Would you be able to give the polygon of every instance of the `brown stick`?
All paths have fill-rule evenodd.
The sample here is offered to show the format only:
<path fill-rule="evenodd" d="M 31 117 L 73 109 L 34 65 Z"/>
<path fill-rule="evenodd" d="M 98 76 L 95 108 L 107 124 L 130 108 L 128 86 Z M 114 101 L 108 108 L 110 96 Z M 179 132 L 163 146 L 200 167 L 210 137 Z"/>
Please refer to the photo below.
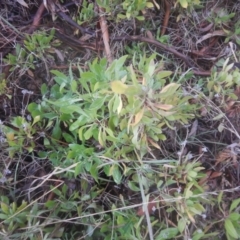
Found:
<path fill-rule="evenodd" d="M 210 76 L 211 74 L 211 72 L 209 71 L 205 71 L 193 70 L 193 72 L 195 75 L 204 76 Z"/>
<path fill-rule="evenodd" d="M 109 35 L 107 22 L 104 16 L 104 12 L 103 8 L 99 7 L 100 19 L 100 25 L 102 33 L 103 41 L 105 49 L 106 56 L 109 64 L 113 61 L 110 47 L 109 42 Z"/>
<path fill-rule="evenodd" d="M 161 31 L 161 35 L 162 37 L 165 33 L 168 25 L 170 15 L 170 11 L 171 7 L 169 2 L 167 1 L 169 0 L 164 0 L 165 8 L 165 14 L 163 23 Z"/>
<path fill-rule="evenodd" d="M 81 49 L 87 48 L 92 50 L 97 51 L 97 50 L 102 49 L 100 45 L 99 48 L 99 49 L 96 48 L 96 44 L 83 41 L 79 40 L 76 39 L 66 35 L 57 30 L 55 32 L 55 36 L 62 41 L 69 45 L 73 48 L 78 49 L 78 50 Z"/>
<path fill-rule="evenodd" d="M 157 47 L 165 50 L 173 54 L 181 59 L 185 62 L 187 66 L 191 68 L 195 68 L 193 61 L 187 56 L 179 52 L 175 49 L 159 42 L 153 39 L 146 38 L 141 36 L 129 36 L 125 35 L 123 36 L 119 36 L 112 39 L 114 41 L 121 41 L 125 40 L 136 41 L 140 41 L 152 44 Z M 207 71 L 193 70 L 194 74 L 197 75 L 206 76 L 210 76 L 211 74 L 211 72 Z"/>
<path fill-rule="evenodd" d="M 187 56 L 179 52 L 175 49 L 172 47 L 170 47 L 155 40 L 146 38 L 145 37 L 134 35 L 136 36 L 129 36 L 125 35 L 123 36 L 119 36 L 112 39 L 115 41 L 129 40 L 132 41 L 140 41 L 155 45 L 157 47 L 165 50 L 169 52 L 174 54 L 176 56 L 180 58 L 186 63 L 188 67 L 194 67 L 194 65 L 191 61 L 191 59 Z"/>
<path fill-rule="evenodd" d="M 30 34 L 32 34 L 36 29 L 39 25 L 41 20 L 41 17 L 45 9 L 44 3 L 42 3 L 38 9 L 36 15 L 34 17 L 33 22 L 31 26 L 27 32 Z"/>
<path fill-rule="evenodd" d="M 84 35 L 86 33 L 92 35 L 96 34 L 95 33 L 91 31 L 86 29 L 83 27 L 79 25 L 74 21 L 70 18 L 72 17 L 70 17 L 63 12 L 62 13 L 59 9 L 59 11 L 57 11 L 57 15 L 62 19 L 64 20 L 73 26 L 81 31 L 82 35 Z"/>

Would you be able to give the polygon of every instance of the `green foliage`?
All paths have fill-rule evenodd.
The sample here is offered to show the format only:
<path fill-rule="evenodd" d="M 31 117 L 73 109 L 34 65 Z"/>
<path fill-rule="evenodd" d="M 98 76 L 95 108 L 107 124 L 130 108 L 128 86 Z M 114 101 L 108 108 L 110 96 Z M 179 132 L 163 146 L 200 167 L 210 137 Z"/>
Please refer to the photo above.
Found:
<path fill-rule="evenodd" d="M 226 233 L 228 240 L 237 239 L 239 239 L 240 235 L 240 226 L 239 228 L 240 220 L 240 214 L 236 212 L 236 209 L 239 208 L 240 199 L 235 199 L 232 203 L 229 210 L 229 214 L 227 218 L 225 220 L 224 224 L 226 232 Z"/>
<path fill-rule="evenodd" d="M 7 87 L 7 83 L 5 79 L 1 79 L 1 75 L 0 78 L 0 95 L 7 93 L 6 92 Z"/>
<path fill-rule="evenodd" d="M 11 54 L 11 53 L 7 55 L 6 59 L 4 59 L 5 62 L 12 66 L 10 70 L 11 71 L 15 70 L 19 70 L 20 71 L 20 75 L 22 75 L 29 69 L 35 69 L 35 62 L 39 60 L 40 59 L 42 60 L 47 51 L 50 47 L 50 43 L 53 39 L 55 30 L 53 28 L 50 33 L 50 34 L 45 33 L 47 32 L 35 32 L 34 34 L 30 35 L 26 35 L 26 39 L 24 41 L 24 46 L 22 47 L 21 48 L 20 44 L 16 44 L 15 50 L 16 52 L 15 54 Z"/>
<path fill-rule="evenodd" d="M 89 64 L 89 70 L 84 70 L 79 67 L 80 78 L 75 79 L 70 68 L 68 75 L 56 70 L 50 71 L 54 76 L 55 83 L 49 90 L 44 83 L 41 88 L 42 102 L 29 104 L 28 109 L 32 116 L 32 124 L 21 117 L 15 117 L 11 122 L 12 127 L 2 126 L 7 140 L 9 155 L 13 156 L 26 150 L 30 153 L 35 151 L 35 139 L 43 138 L 44 151 L 37 152 L 42 159 L 48 158 L 54 167 L 64 169 L 61 174 L 68 179 L 76 178 L 87 175 L 93 179 L 97 184 L 103 184 L 99 174 L 103 173 L 117 184 L 121 184 L 124 178 L 128 178 L 128 188 L 137 193 L 140 192 L 139 178 L 136 169 L 142 172 L 141 183 L 147 193 L 151 185 L 156 184 L 161 189 L 167 167 L 167 180 L 164 185 L 165 188 L 173 184 L 185 186 L 182 192 L 180 186 L 173 196 L 162 192 L 161 196 L 165 202 L 164 207 L 169 214 L 177 214 L 178 224 L 175 228 L 168 228 L 165 223 L 160 224 L 157 239 L 170 239 L 178 235 L 184 235 L 190 224 L 195 224 L 196 217 L 202 215 L 205 211 L 204 203 L 208 200 L 203 197 L 204 189 L 198 183 L 200 179 L 204 177 L 203 170 L 199 162 L 183 159 L 179 162 L 167 160 L 167 165 L 156 175 L 151 167 L 142 162 L 150 149 L 155 148 L 159 149 L 159 141 L 165 141 L 164 128 L 174 129 L 176 124 L 186 124 L 194 117 L 197 106 L 189 103 L 190 97 L 185 95 L 181 85 L 172 81 L 171 76 L 172 72 L 162 70 L 162 64 L 155 62 L 155 55 L 148 57 L 140 56 L 136 54 L 129 65 L 124 65 L 129 56 L 124 56 L 107 66 L 107 59 L 95 60 Z M 55 205 L 54 214 L 66 213 L 66 217 L 71 218 L 76 211 L 80 216 L 86 204 L 90 204 L 94 210 L 99 211 L 100 205 L 91 205 L 95 198 L 102 192 L 94 187 L 89 191 L 84 178 L 81 182 L 83 189 L 80 195 L 75 192 L 71 196 L 67 195 L 67 188 L 64 184 L 61 189 L 53 189 L 54 194 L 58 196 L 59 202 L 46 202 L 48 211 Z M 88 237 L 104 236 L 110 239 L 113 235 L 107 231 L 110 222 L 114 221 L 118 225 L 122 223 L 123 227 L 114 232 L 115 239 L 123 235 L 127 238 L 142 238 L 141 232 L 135 226 L 141 224 L 138 217 L 134 217 L 131 209 L 123 212 L 119 211 L 112 204 L 113 214 L 113 220 L 107 215 L 103 215 L 101 219 L 102 223 L 101 229 L 95 230 L 91 227 L 85 228 Z M 207 89 L 209 93 L 228 94 L 227 90 L 239 82 L 238 72 L 232 74 L 226 60 L 221 73 L 213 73 L 212 77 L 208 79 Z M 239 218 L 231 212 L 225 222 L 225 229 L 230 238 L 235 236 L 233 228 L 238 231 L 237 225 Z M 215 236 L 216 232 L 210 233 L 195 231 L 192 239 L 200 239 L 207 236 Z M 92 218 L 84 218 L 83 222 L 90 221 L 94 225 L 99 225 L 99 220 Z M 129 203 L 125 200 L 121 199 L 124 205 Z M 63 235 L 63 229 L 61 228 L 59 235 Z M 17 225 L 12 231 L 21 226 Z M 164 161 L 157 164 L 164 164 Z M 85 211 L 86 216 L 89 211 Z"/>
<path fill-rule="evenodd" d="M 219 233 L 216 226 L 221 226 L 228 240 L 238 239 L 240 235 L 239 199 L 233 200 L 228 206 L 223 203 L 221 194 L 215 199 L 215 192 L 207 192 L 203 181 L 206 171 L 197 157 L 183 154 L 177 159 L 176 152 L 182 147 L 182 152 L 192 150 L 196 141 L 193 124 L 189 136 L 194 142 L 192 146 L 179 143 L 186 134 L 188 142 L 188 126 L 201 108 L 197 100 L 218 103 L 223 110 L 227 99 L 238 99 L 234 94 L 234 88 L 239 85 L 239 70 L 232 70 L 233 64 L 228 65 L 228 59 L 223 64 L 221 71 L 213 71 L 211 77 L 199 79 L 190 72 L 178 76 L 181 68 L 177 65 L 173 72 L 163 70 L 166 64 L 158 59 L 162 52 L 150 56 L 146 56 L 152 49 L 147 43 L 133 42 L 121 51 L 127 54 L 109 64 L 106 59 L 96 59 L 74 72 L 70 65 L 68 73 L 55 70 L 50 71 L 54 80 L 41 86 L 42 99 L 24 106 L 31 115 L 31 119 L 24 114 L 0 121 L 0 143 L 3 159 L 7 156 L 7 161 L 1 167 L 0 234 L 10 239 L 147 239 L 152 229 L 154 239 L 218 239 Z M 121 35 L 121 26 L 128 33 L 143 34 L 145 29 L 151 31 L 159 42 L 171 45 L 171 41 L 179 43 L 180 37 L 172 35 L 160 36 L 158 11 L 162 11 L 157 1 L 139 0 L 97 0 L 96 4 L 102 8 L 114 39 L 115 26 Z M 23 45 L 16 44 L 16 52 L 8 55 L 5 62 L 11 65 L 11 71 L 17 70 L 18 77 L 35 68 L 37 62 L 47 63 L 48 58 L 52 58 L 54 30 L 49 33 L 40 31 L 26 37 Z M 209 18 L 214 24 L 214 28 L 221 28 L 227 36 L 225 43 L 232 39 L 239 45 L 239 22 L 235 23 L 233 32 L 231 22 L 236 16 L 225 9 L 215 9 Z M 79 24 L 93 25 L 99 12 L 97 7 L 90 1 L 84 0 L 75 20 Z M 175 4 L 174 15 L 183 22 L 192 22 L 190 11 L 204 1 L 196 0 L 177 0 Z M 22 156 L 28 156 L 38 167 L 47 166 L 45 170 L 34 173 L 37 179 L 22 188 L 23 182 L 33 178 L 31 170 L 27 161 L 22 161 Z M 220 220 L 208 215 L 208 210 L 217 204 L 220 210 Z M 0 94 L 5 94 L 7 87 L 6 80 L 0 81 Z M 13 165 L 15 171 L 14 180 L 4 172 Z M 38 200 L 32 192 L 39 190 L 45 192 Z M 171 147 L 172 133 L 176 136 L 176 144 Z M 194 12 L 194 19 L 200 20 L 198 12 Z M 145 203 L 148 211 L 139 211 Z M 204 91 L 188 91 L 193 85 L 193 90 L 200 88 Z M 126 28 L 127 23 L 135 23 L 130 28 Z M 164 56 L 168 63 L 176 63 Z M 219 120 L 224 114 L 211 119 Z M 193 101 L 193 95 L 197 92 L 198 96 Z M 173 26 L 170 19 L 168 30 Z M 206 105 L 211 111 L 214 107 Z M 22 178 L 22 172 L 28 176 Z M 197 21 L 201 25 L 206 22 Z M 177 16 L 179 9 L 182 14 Z M 15 195 L 20 191 L 19 198 Z M 8 188 L 8 194 L 3 193 Z"/>
<path fill-rule="evenodd" d="M 140 21 L 144 20 L 144 16 L 139 16 L 139 13 L 145 9 L 149 8 L 153 8 L 154 6 L 152 2 L 145 0 L 125 0 L 122 4 L 123 9 L 124 13 L 118 14 L 118 18 L 123 19 L 128 18 L 126 19 L 135 18 Z"/>
<path fill-rule="evenodd" d="M 177 228 L 167 228 L 163 230 L 162 230 L 158 236 L 157 235 L 156 240 L 172 239 L 177 236 L 177 235 L 179 232 Z"/>
<path fill-rule="evenodd" d="M 25 227 L 27 222 L 27 213 L 29 212 L 27 208 L 27 202 L 23 201 L 21 205 L 19 206 L 14 202 L 10 204 L 9 201 L 9 199 L 5 196 L 1 196 L 1 204 L 0 215 L 0 219 L 3 220 L 3 225 L 2 223 L 1 227 L 5 232 L 12 233 L 18 228 Z"/>
<path fill-rule="evenodd" d="M 170 36 L 169 35 L 165 35 L 161 36 L 160 27 L 157 31 L 156 36 L 156 40 L 160 41 L 158 42 L 165 43 L 163 44 L 169 43 Z"/>
<path fill-rule="evenodd" d="M 95 14 L 94 9 L 94 4 L 92 3 L 90 3 L 86 0 L 84 0 L 81 6 L 81 10 L 78 15 L 77 19 L 77 23 L 80 25 L 86 22 L 92 21 L 91 20 L 94 18 Z"/>
<path fill-rule="evenodd" d="M 111 8 L 115 7 L 112 0 L 96 0 L 96 1 L 98 5 L 99 6 L 103 8 L 104 8 L 107 13 L 112 13 L 110 12 L 114 9 Z M 121 1 L 114 1 L 114 2 L 116 5 L 121 3 L 119 2 Z"/>
<path fill-rule="evenodd" d="M 26 40 L 24 40 L 24 45 L 26 49 L 30 52 L 34 52 L 36 56 L 40 58 L 45 51 L 47 49 L 51 47 L 50 43 L 52 40 L 54 36 L 55 30 L 53 29 L 52 28 L 49 35 L 48 35 L 44 32 L 36 32 L 32 35 L 26 35 Z"/>
<path fill-rule="evenodd" d="M 233 63 L 228 65 L 229 59 L 227 59 L 224 63 L 221 71 L 219 72 L 213 72 L 211 77 L 209 78 L 208 79 L 207 88 L 210 99 L 212 99 L 217 93 L 218 97 L 223 96 L 222 101 L 225 102 L 225 98 L 223 97 L 230 97 L 234 99 L 236 99 L 236 97 L 233 93 L 234 86 L 239 86 L 240 84 L 240 73 L 238 69 L 237 69 L 233 71 Z"/>
<path fill-rule="evenodd" d="M 141 13 L 145 10 L 149 8 L 153 8 L 154 6 L 152 2 L 147 0 L 135 0 L 115 1 L 105 0 L 103 1 L 97 0 L 97 4 L 101 7 L 105 9 L 106 12 L 113 16 L 117 8 L 117 18 L 118 20 L 131 19 L 136 19 L 140 21 L 142 21 L 145 19 L 143 15 Z"/>
<path fill-rule="evenodd" d="M 139 186 L 134 169 L 136 165 L 142 165 L 142 160 L 151 147 L 159 148 L 158 142 L 166 139 L 162 129 L 168 127 L 173 129 L 176 123 L 185 124 L 194 117 L 196 106 L 189 103 L 189 97 L 185 95 L 180 85 L 171 81 L 171 71 L 160 70 L 162 65 L 155 62 L 155 54 L 150 57 L 140 56 L 138 60 L 134 57 L 131 64 L 127 68 L 124 64 L 129 56 L 124 56 L 107 66 L 107 59 L 95 60 L 89 65 L 89 70 L 84 71 L 79 67 L 80 77 L 75 79 L 70 68 L 68 76 L 56 70 L 50 71 L 54 76 L 55 83 L 49 90 L 44 83 L 41 88 L 42 102 L 29 104 L 28 109 L 32 116 L 32 123 L 27 122 L 23 117 L 16 117 L 11 121 L 12 126 L 4 129 L 8 145 L 8 150 L 11 156 L 24 150 L 32 153 L 35 148 L 35 140 L 42 137 L 45 151 L 38 152 L 39 157 L 49 159 L 54 167 L 64 169 L 62 175 L 68 179 L 88 174 L 99 185 L 102 181 L 98 174 L 102 172 L 117 184 L 121 184 L 124 178 L 129 177 L 129 188 L 139 193 Z M 179 200 L 173 209 L 170 205 L 169 210 L 177 209 L 186 220 L 188 215 L 193 218 L 195 214 L 200 214 L 203 208 L 200 203 L 196 203 L 194 199 L 195 190 L 199 187 L 195 181 L 200 177 L 198 172 L 202 169 L 195 163 L 187 163 L 179 166 L 173 164 L 172 181 L 181 182 L 187 185 L 187 190 L 183 197 L 184 201 Z M 133 217 L 131 209 L 123 213 L 113 209 L 114 219 L 118 225 L 124 223 L 124 227 L 115 232 L 116 237 L 124 235 L 128 238 L 142 238 L 141 232 L 135 229 L 135 224 L 140 224 L 138 217 Z M 53 189 L 61 203 L 56 205 L 55 213 L 68 213 L 67 217 L 72 218 L 70 210 L 81 213 L 82 208 L 78 208 L 75 199 L 66 198 L 66 186 L 61 189 Z M 146 190 L 155 182 L 156 178 L 151 169 L 146 169 L 143 165 L 142 168 L 146 174 L 141 180 Z M 106 230 L 110 220 L 107 215 L 101 220 L 105 222 L 99 233 L 91 228 L 87 230 L 89 235 L 105 234 L 106 239 L 112 236 Z M 102 192 L 92 189 L 90 195 L 83 191 L 79 199 L 89 199 L 94 200 Z M 166 225 L 160 234 L 159 239 L 165 234 Z M 121 163 L 122 158 L 130 164 Z M 93 223 L 97 225 L 96 219 L 92 218 Z M 185 211 L 181 206 L 186 206 Z M 104 159 L 109 159 L 106 163 Z M 185 173 L 186 177 L 182 178 Z"/>
<path fill-rule="evenodd" d="M 24 151 L 22 150 L 27 150 L 29 153 L 33 151 L 35 147 L 35 144 L 33 140 L 33 135 L 36 131 L 29 122 L 27 122 L 25 118 L 18 116 L 19 117 L 15 117 L 11 123 L 12 127 L 3 126 L 3 128 L 6 138 L 7 142 L 9 146 L 7 149 L 9 153 L 9 154 L 12 158 L 16 152 L 21 153 Z"/>
<path fill-rule="evenodd" d="M 191 7 L 195 5 L 200 5 L 200 0 L 178 0 L 177 3 L 181 5 L 182 8 L 186 8 Z"/>
<path fill-rule="evenodd" d="M 190 223 L 195 224 L 195 215 L 200 215 L 204 213 L 205 209 L 202 204 L 205 202 L 205 197 L 200 195 L 204 193 L 204 189 L 199 185 L 198 181 L 205 176 L 203 173 L 204 168 L 200 164 L 199 162 L 195 161 L 188 162 L 187 158 L 182 164 L 172 164 L 168 166 L 168 177 L 169 175 L 168 182 L 172 184 L 177 182 L 179 186 L 180 185 L 184 184 L 185 188 L 183 193 L 181 193 L 181 189 L 175 194 L 176 202 L 168 204 L 169 208 L 168 208 L 167 212 L 177 211 L 179 217 L 178 222 L 178 228 L 179 232 L 183 234 L 188 227 Z M 167 203 L 171 199 L 167 194 L 165 197 Z"/>
<path fill-rule="evenodd" d="M 223 202 L 223 192 L 220 192 L 219 196 L 218 194 L 218 201 L 219 209 L 220 209 L 224 216 L 222 221 L 224 221 L 224 227 L 226 232 L 226 236 L 228 240 L 230 240 L 239 239 L 240 235 L 240 230 L 239 226 L 240 220 L 240 215 L 238 212 L 240 201 L 240 199 L 239 198 L 232 201 L 232 202 L 228 211 L 224 211 L 226 207 Z"/>
<path fill-rule="evenodd" d="M 105 150 L 104 156 L 116 159 L 134 156 L 136 152 L 141 158 L 147 153 L 149 144 L 156 146 L 158 141 L 166 139 L 161 129 L 167 126 L 173 128 L 176 122 L 184 124 L 188 123 L 188 120 L 193 118 L 196 106 L 188 103 L 189 97 L 184 96 L 179 84 L 172 83 L 166 84 L 166 80 L 172 73 L 168 71 L 162 71 L 155 73 L 157 66 L 154 62 L 154 56 L 147 58 L 142 58 L 137 66 L 123 67 L 127 55 L 117 60 L 115 60 L 112 65 L 107 68 L 105 58 L 99 62 L 95 61 L 89 65 L 90 71 L 83 72 L 80 68 L 81 77 L 77 80 L 73 80 L 70 73 L 69 77 L 58 71 L 51 71 L 55 76 L 54 80 L 58 83 L 51 88 L 49 100 L 44 96 L 42 103 L 37 105 L 34 103 L 30 104 L 28 108 L 34 118 L 43 119 L 49 119 L 49 124 L 54 125 L 54 138 L 60 139 L 61 135 L 60 125 L 61 123 L 68 127 L 73 137 L 77 137 L 84 143 L 88 141 L 95 141 Z M 69 141 L 69 135 L 64 135 L 65 140 Z M 140 76 L 136 75 L 139 70 Z"/>
<path fill-rule="evenodd" d="M 213 21 L 216 27 L 224 27 L 224 25 L 228 25 L 233 17 L 235 16 L 235 13 L 229 13 L 227 9 L 225 8 L 220 8 L 215 11 L 212 11 L 211 19 L 211 23 Z"/>
<path fill-rule="evenodd" d="M 234 24 L 234 28 L 233 31 L 229 31 L 225 30 L 225 31 L 227 34 L 227 36 L 225 40 L 226 43 L 230 41 L 231 40 L 235 42 L 239 45 L 240 45 L 240 21 L 238 21 Z"/>
<path fill-rule="evenodd" d="M 28 54 L 26 50 L 19 45 L 21 44 L 16 44 L 16 48 L 15 49 L 16 53 L 14 55 L 10 53 L 9 53 L 4 61 L 13 67 L 10 68 L 10 71 L 12 71 L 16 69 L 20 69 L 21 73 L 22 74 L 23 74 L 29 69 L 34 69 L 35 67 L 33 63 L 34 61 L 34 57 L 32 54 Z"/>
<path fill-rule="evenodd" d="M 234 26 L 234 34 L 232 38 L 235 39 L 236 42 L 239 46 L 240 44 L 240 37 L 239 39 L 240 33 L 240 21 L 238 21 Z"/>

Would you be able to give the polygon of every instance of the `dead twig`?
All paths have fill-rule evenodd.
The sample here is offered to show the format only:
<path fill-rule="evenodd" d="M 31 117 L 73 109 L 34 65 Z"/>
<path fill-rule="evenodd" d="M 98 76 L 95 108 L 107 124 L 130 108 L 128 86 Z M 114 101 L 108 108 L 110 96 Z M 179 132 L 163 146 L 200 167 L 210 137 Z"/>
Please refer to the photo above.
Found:
<path fill-rule="evenodd" d="M 36 29 L 39 25 L 41 20 L 42 15 L 45 9 L 44 3 L 42 3 L 38 9 L 36 15 L 34 17 L 33 22 L 31 26 L 27 32 L 30 34 L 32 34 Z"/>
<path fill-rule="evenodd" d="M 195 75 L 204 76 L 210 76 L 211 74 L 211 72 L 209 71 L 203 71 L 193 70 L 193 72 Z"/>
<path fill-rule="evenodd" d="M 206 26 L 207 27 L 199 28 L 200 33 L 201 32 L 207 32 L 211 30 L 214 25 L 215 24 L 211 23 Z"/>
<path fill-rule="evenodd" d="M 208 71 L 202 71 L 198 69 L 196 69 L 192 60 L 187 56 L 179 52 L 175 49 L 172 47 L 170 47 L 155 40 L 140 36 L 133 36 L 125 35 L 123 36 L 114 37 L 112 40 L 115 41 L 122 41 L 126 40 L 133 41 L 140 41 L 152 44 L 155 46 L 171 53 L 178 57 L 184 61 L 188 67 L 193 68 L 193 71 L 195 75 L 206 76 L 210 76 L 212 72 Z"/>
<path fill-rule="evenodd" d="M 138 41 L 146 42 L 147 43 L 152 44 L 157 47 L 165 50 L 169 52 L 174 54 L 174 55 L 178 57 L 184 61 L 188 67 L 194 67 L 194 65 L 191 61 L 191 59 L 187 56 L 179 52 L 175 49 L 172 47 L 166 46 L 166 45 L 159 42 L 155 40 L 146 38 L 141 36 L 136 35 L 134 36 L 125 35 L 123 36 L 119 36 L 112 39 L 115 41 L 123 41 L 123 40 Z"/>
<path fill-rule="evenodd" d="M 83 36 L 85 34 L 95 35 L 95 33 L 94 32 L 84 28 L 85 27 L 83 27 L 79 25 L 73 20 L 70 18 L 72 17 L 70 17 L 60 10 L 56 12 L 59 17 L 63 20 L 64 20 L 70 24 L 74 27 L 80 30 Z"/>
<path fill-rule="evenodd" d="M 161 31 L 161 35 L 162 37 L 165 33 L 168 25 L 170 15 L 170 11 L 171 7 L 169 2 L 167 1 L 169 0 L 164 0 L 165 10 L 165 14 L 163 23 Z"/>
<path fill-rule="evenodd" d="M 105 49 L 105 53 L 109 64 L 112 63 L 113 59 L 112 60 L 112 55 L 109 43 L 109 35 L 107 22 L 104 16 L 104 12 L 103 8 L 99 7 L 100 21 L 100 25 L 102 33 L 103 41 Z"/>
<path fill-rule="evenodd" d="M 55 32 L 55 36 L 59 39 L 67 44 L 73 48 L 78 50 L 82 48 L 87 48 L 95 51 L 100 50 L 96 48 L 96 44 L 95 43 L 91 43 L 75 39 L 60 32 L 61 31 L 56 30 Z M 103 48 L 99 47 L 97 47 L 101 49 Z"/>

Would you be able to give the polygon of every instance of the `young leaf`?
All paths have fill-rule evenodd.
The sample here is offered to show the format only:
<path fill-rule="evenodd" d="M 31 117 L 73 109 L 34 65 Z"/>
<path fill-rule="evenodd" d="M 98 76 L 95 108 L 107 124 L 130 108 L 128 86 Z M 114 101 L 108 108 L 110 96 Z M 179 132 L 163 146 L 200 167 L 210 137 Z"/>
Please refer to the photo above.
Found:
<path fill-rule="evenodd" d="M 110 170 L 112 173 L 113 178 L 115 182 L 115 183 L 120 184 L 122 179 L 122 176 L 120 171 L 118 165 L 114 164 L 111 168 L 111 170 Z"/>
<path fill-rule="evenodd" d="M 230 236 L 236 239 L 238 239 L 240 237 L 237 232 L 231 220 L 230 219 L 226 219 L 224 225 L 227 232 Z"/>
<path fill-rule="evenodd" d="M 2 212 L 6 213 L 4 214 L 9 214 L 9 206 L 3 202 L 1 202 L 1 208 Z"/>
<path fill-rule="evenodd" d="M 150 77 L 154 74 L 155 68 L 156 66 L 153 59 L 152 59 L 149 64 L 148 68 L 148 72 L 147 72 Z"/>
<path fill-rule="evenodd" d="M 0 219 L 3 219 L 4 220 L 9 218 L 9 216 L 4 214 L 0 214 Z"/>
<path fill-rule="evenodd" d="M 183 8 L 187 8 L 188 7 L 188 3 L 187 0 L 179 0 L 180 3 Z"/>
<path fill-rule="evenodd" d="M 229 211 L 231 212 L 238 206 L 240 202 L 240 198 L 236 199 L 232 202 L 232 203 L 230 207 L 230 210 Z"/>
<path fill-rule="evenodd" d="M 95 164 L 91 166 L 90 171 L 91 175 L 95 180 L 97 183 L 99 179 L 98 174 L 98 165 L 96 162 Z"/>
<path fill-rule="evenodd" d="M 114 100 L 112 108 L 112 111 L 115 112 L 117 111 L 119 114 L 119 111 L 121 111 L 122 102 L 121 101 L 121 97 L 120 96 L 116 94 Z"/>
<path fill-rule="evenodd" d="M 74 174 L 75 178 L 82 172 L 82 164 L 80 163 L 79 162 L 75 168 Z"/>
<path fill-rule="evenodd" d="M 181 218 L 178 222 L 178 229 L 180 232 L 181 234 L 183 232 L 186 227 L 187 223 L 187 222 L 185 218 Z"/>
<path fill-rule="evenodd" d="M 61 136 L 62 131 L 61 130 L 59 121 L 56 121 L 52 132 L 52 137 L 55 139 L 59 140 Z"/>
<path fill-rule="evenodd" d="M 89 140 L 92 136 L 93 132 L 93 128 L 96 126 L 92 125 L 91 127 L 87 129 L 87 130 L 84 134 L 84 138 L 85 140 Z"/>
<path fill-rule="evenodd" d="M 120 114 L 122 109 L 123 105 L 121 97 L 119 97 L 119 104 L 117 108 L 117 110 L 118 116 Z"/>
<path fill-rule="evenodd" d="M 131 74 L 131 79 L 133 83 L 135 86 L 139 84 L 137 79 L 136 74 L 134 70 L 132 65 L 130 65 L 129 68 L 128 68 Z"/>
<path fill-rule="evenodd" d="M 124 94 L 126 91 L 128 87 L 128 86 L 120 81 L 114 81 L 110 83 L 112 91 L 115 93 L 120 94 Z"/>
<path fill-rule="evenodd" d="M 80 140 L 83 141 L 84 140 L 83 135 L 83 131 L 86 127 L 87 129 L 87 126 L 82 126 L 78 131 L 78 135 Z"/>
<path fill-rule="evenodd" d="M 229 214 L 228 218 L 233 221 L 235 222 L 239 220 L 240 218 L 240 214 L 235 212 L 230 214 Z"/>
<path fill-rule="evenodd" d="M 144 112 L 144 106 L 136 115 L 135 113 L 134 124 L 133 122 L 132 126 L 136 126 L 141 120 L 143 116 Z"/>
<path fill-rule="evenodd" d="M 77 82 L 74 80 L 72 80 L 71 84 L 71 88 L 72 92 L 76 92 L 77 90 Z"/>
<path fill-rule="evenodd" d="M 33 120 L 32 126 L 36 123 L 40 121 L 41 117 L 39 115 L 34 117 L 34 122 Z"/>
<path fill-rule="evenodd" d="M 105 130 L 108 134 L 110 136 L 116 140 L 118 139 L 116 138 L 115 137 L 112 130 L 109 128 L 105 128 Z"/>
<path fill-rule="evenodd" d="M 98 133 L 98 139 L 99 143 L 103 148 L 105 146 L 106 142 L 106 134 L 104 130 L 103 132 L 101 127 Z"/>
<path fill-rule="evenodd" d="M 90 111 L 95 110 L 96 110 L 100 109 L 103 105 L 105 101 L 106 97 L 101 97 L 103 98 L 98 98 L 93 100 L 92 104 L 90 105 L 89 110 L 92 110 Z"/>
<path fill-rule="evenodd" d="M 160 78 L 165 78 L 171 75 L 172 73 L 172 71 L 162 71 L 160 72 L 156 75 Z"/>
<path fill-rule="evenodd" d="M 132 191 L 136 191 L 136 192 L 140 191 L 140 189 L 135 182 L 131 181 L 128 181 L 128 186 Z"/>
<path fill-rule="evenodd" d="M 175 92 L 180 86 L 180 84 L 172 83 L 171 83 L 167 85 L 163 88 L 162 89 L 160 93 L 164 93 L 168 92 L 169 95 L 174 94 L 172 93 L 176 93 Z"/>
<path fill-rule="evenodd" d="M 42 84 L 41 89 L 41 94 L 44 95 L 48 92 L 48 88 L 46 84 L 44 84 L 46 83 Z"/>
<path fill-rule="evenodd" d="M 173 239 L 174 239 L 174 237 L 178 234 L 179 230 L 176 228 L 167 228 L 163 230 L 162 230 L 159 235 L 154 239 L 158 240 Z"/>

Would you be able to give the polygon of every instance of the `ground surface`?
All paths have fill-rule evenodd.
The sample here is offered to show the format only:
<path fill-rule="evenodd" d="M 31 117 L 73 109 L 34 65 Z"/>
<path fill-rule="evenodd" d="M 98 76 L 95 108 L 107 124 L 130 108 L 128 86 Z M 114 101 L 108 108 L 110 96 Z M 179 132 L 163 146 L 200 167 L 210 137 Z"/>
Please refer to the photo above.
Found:
<path fill-rule="evenodd" d="M 6 239 L 240 239 L 239 221 L 240 177 L 239 159 L 240 147 L 240 123 L 239 119 L 240 77 L 239 68 L 240 50 L 240 4 L 236 1 L 200 1 L 200 5 L 194 5 L 192 1 L 186 1 L 188 8 L 174 1 L 85 1 L 47 1 L 47 6 L 40 1 L 14 1 L 2 0 L 0 4 L 0 59 L 1 63 L 0 88 L 0 175 L 1 208 L 0 213 L 0 235 Z"/>

